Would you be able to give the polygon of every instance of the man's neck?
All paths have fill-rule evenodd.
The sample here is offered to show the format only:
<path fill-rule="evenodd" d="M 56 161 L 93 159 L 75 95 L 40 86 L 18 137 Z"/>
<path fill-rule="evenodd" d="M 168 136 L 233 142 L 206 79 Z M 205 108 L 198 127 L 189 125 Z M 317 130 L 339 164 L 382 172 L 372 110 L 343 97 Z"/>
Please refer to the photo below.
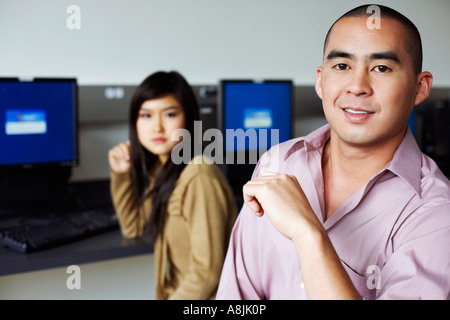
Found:
<path fill-rule="evenodd" d="M 389 161 L 391 161 L 395 152 L 402 140 L 404 136 L 399 137 L 388 142 L 366 146 L 356 146 L 348 144 L 340 140 L 332 130 L 331 132 L 330 139 L 324 147 L 322 158 L 322 167 L 324 187 L 324 195 L 326 211 L 326 218 L 328 218 L 340 204 L 357 191 L 368 183 L 369 180 L 378 172 L 384 168 Z"/>
<path fill-rule="evenodd" d="M 404 137 L 404 134 L 385 142 L 364 146 L 357 146 L 349 144 L 339 139 L 335 133 L 331 129 L 330 138 L 324 148 L 322 159 L 323 170 L 327 168 L 332 170 L 331 172 L 338 172 L 349 179 L 364 180 L 369 180 L 372 176 L 385 167 L 388 162 L 392 160 L 394 154 Z"/>

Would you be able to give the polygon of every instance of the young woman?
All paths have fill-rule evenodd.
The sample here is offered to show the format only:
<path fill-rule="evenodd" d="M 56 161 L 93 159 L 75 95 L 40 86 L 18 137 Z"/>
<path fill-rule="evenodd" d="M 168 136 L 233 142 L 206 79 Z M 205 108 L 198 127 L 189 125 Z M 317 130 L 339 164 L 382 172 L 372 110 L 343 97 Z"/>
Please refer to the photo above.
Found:
<path fill-rule="evenodd" d="M 111 192 L 113 201 L 124 237 L 131 238 L 140 236 L 147 232 L 154 238 L 154 245 L 156 280 L 156 299 L 213 299 L 215 296 L 230 234 L 237 215 L 237 209 L 233 194 L 224 174 L 215 164 L 209 165 L 202 159 L 201 164 L 187 163 L 175 164 L 171 158 L 171 151 L 180 142 L 171 140 L 172 133 L 177 129 L 187 129 L 193 138 L 194 121 L 199 120 L 199 107 L 192 89 L 181 74 L 173 72 L 157 72 L 149 76 L 137 87 L 131 102 L 129 118 L 129 141 L 120 144 L 111 149 L 108 156 L 111 173 Z"/>

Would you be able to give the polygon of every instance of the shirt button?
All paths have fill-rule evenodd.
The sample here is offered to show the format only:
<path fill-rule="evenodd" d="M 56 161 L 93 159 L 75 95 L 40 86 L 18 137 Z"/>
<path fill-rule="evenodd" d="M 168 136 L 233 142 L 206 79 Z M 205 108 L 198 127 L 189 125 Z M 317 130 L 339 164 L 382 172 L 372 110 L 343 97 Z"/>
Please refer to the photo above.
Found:
<path fill-rule="evenodd" d="M 303 290 L 305 288 L 304 283 L 305 282 L 301 282 L 300 286 Z"/>

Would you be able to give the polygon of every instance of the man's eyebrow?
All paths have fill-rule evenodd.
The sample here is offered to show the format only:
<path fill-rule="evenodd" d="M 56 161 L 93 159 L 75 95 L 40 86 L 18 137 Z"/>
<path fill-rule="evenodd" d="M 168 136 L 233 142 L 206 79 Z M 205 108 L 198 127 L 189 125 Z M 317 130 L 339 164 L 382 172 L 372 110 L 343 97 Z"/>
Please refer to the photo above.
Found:
<path fill-rule="evenodd" d="M 374 53 L 369 56 L 369 60 L 391 60 L 395 62 L 400 63 L 400 60 L 395 52 L 391 51 L 381 51 L 383 52 L 378 52 Z"/>
<path fill-rule="evenodd" d="M 327 55 L 326 59 L 329 60 L 339 58 L 353 59 L 354 57 L 354 55 L 344 51 L 337 50 L 333 50 Z"/>
<path fill-rule="evenodd" d="M 395 62 L 400 63 L 400 60 L 395 52 L 391 51 L 379 51 L 381 52 L 377 52 L 370 54 L 368 60 L 390 60 Z M 327 55 L 326 59 L 329 60 L 340 58 L 351 59 L 349 60 L 356 59 L 354 55 L 348 52 L 339 50 L 333 50 Z"/>

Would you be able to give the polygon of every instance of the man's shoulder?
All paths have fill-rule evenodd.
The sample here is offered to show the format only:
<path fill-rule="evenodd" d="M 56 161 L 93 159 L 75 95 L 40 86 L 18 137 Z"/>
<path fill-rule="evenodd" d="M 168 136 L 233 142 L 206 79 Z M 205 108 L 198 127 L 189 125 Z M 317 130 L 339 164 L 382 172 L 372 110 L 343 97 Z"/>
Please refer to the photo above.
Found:
<path fill-rule="evenodd" d="M 407 205 L 404 212 L 403 217 L 398 220 L 404 235 L 405 234 L 416 237 L 419 235 L 431 234 L 440 230 L 446 229 L 450 229 L 450 181 L 441 171 L 435 161 L 426 155 L 422 153 L 422 159 L 420 189 L 420 194 L 416 195 Z M 445 236 L 450 236 L 447 232 Z"/>
<path fill-rule="evenodd" d="M 271 147 L 268 151 L 271 151 L 273 154 L 276 150 L 279 154 L 286 155 L 292 148 L 296 148 L 296 150 L 303 148 L 304 146 L 305 137 L 303 135 L 302 137 L 298 137 L 282 142 Z"/>
<path fill-rule="evenodd" d="M 297 152 L 302 150 L 303 144 L 303 138 L 296 138 L 289 140 L 273 146 L 262 155 L 259 159 L 254 175 L 260 175 L 266 172 L 283 172 L 288 167 L 287 160 L 292 153 Z"/>
<path fill-rule="evenodd" d="M 298 137 L 285 141 L 273 146 L 267 151 L 265 156 L 280 156 L 284 158 L 288 156 L 296 151 L 302 150 L 307 145 L 309 149 L 315 149 L 322 148 L 325 143 L 329 139 L 330 135 L 330 126 L 327 124 L 316 129 L 307 135 Z"/>
<path fill-rule="evenodd" d="M 441 171 L 439 167 L 433 159 L 424 154 L 422 157 L 422 173 L 421 186 L 422 190 L 421 199 L 424 202 L 428 202 L 433 200 L 441 204 L 450 204 L 450 181 L 448 177 Z"/>

